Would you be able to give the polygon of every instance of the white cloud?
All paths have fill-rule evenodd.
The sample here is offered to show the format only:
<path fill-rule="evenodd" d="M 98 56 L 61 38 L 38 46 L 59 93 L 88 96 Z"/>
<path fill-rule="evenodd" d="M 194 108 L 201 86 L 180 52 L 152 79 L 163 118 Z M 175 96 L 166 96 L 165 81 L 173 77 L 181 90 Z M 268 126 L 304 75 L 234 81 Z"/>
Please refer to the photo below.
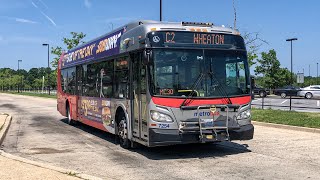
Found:
<path fill-rule="evenodd" d="M 4 18 L 9 20 L 13 20 L 20 23 L 26 23 L 33 24 L 37 24 L 38 22 L 23 18 L 12 17 L 6 16 L 0 16 L 0 18 Z"/>
<path fill-rule="evenodd" d="M 40 10 L 41 14 L 42 14 L 55 26 L 57 26 L 55 22 L 54 22 L 52 18 L 51 18 L 43 12 L 41 11 Z"/>
<path fill-rule="evenodd" d="M 31 3 L 34 7 L 38 9 L 38 7 L 32 0 Z"/>
<path fill-rule="evenodd" d="M 15 18 L 15 21 L 18 22 L 25 23 L 36 24 L 37 22 L 31 20 L 20 18 Z"/>
<path fill-rule="evenodd" d="M 92 2 L 91 4 L 90 0 L 84 0 L 84 4 L 86 8 L 91 8 Z"/>

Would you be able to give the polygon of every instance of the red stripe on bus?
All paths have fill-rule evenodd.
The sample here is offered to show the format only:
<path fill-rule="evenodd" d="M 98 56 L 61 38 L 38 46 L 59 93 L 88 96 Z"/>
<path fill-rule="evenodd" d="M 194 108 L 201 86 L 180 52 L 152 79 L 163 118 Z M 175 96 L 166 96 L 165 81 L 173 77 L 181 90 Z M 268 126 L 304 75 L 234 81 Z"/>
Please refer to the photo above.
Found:
<path fill-rule="evenodd" d="M 152 101 L 157 105 L 167 106 L 170 107 L 179 108 L 184 99 L 178 98 L 170 98 L 156 97 L 152 97 Z M 217 98 L 215 99 L 189 99 L 185 101 L 187 104 L 187 106 L 206 105 L 217 104 L 227 104 L 227 102 L 225 99 L 221 98 Z M 238 105 L 248 104 L 251 100 L 251 96 L 244 96 L 242 97 L 238 97 L 230 98 L 232 104 L 240 104 Z"/>
<path fill-rule="evenodd" d="M 96 121 L 89 120 L 85 118 L 81 118 L 82 120 L 81 122 L 84 124 L 88 125 L 101 130 L 104 131 L 108 132 L 108 130 L 104 127 L 102 123 L 94 122 Z"/>

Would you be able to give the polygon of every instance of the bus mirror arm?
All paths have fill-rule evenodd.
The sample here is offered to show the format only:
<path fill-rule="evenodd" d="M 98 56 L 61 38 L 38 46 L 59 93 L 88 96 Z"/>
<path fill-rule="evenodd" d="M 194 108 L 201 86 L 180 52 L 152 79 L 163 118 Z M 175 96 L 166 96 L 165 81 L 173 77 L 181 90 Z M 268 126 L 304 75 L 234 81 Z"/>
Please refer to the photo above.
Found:
<path fill-rule="evenodd" d="M 143 63 L 144 65 L 148 65 L 148 64 L 152 63 L 152 50 L 144 50 L 143 55 Z"/>

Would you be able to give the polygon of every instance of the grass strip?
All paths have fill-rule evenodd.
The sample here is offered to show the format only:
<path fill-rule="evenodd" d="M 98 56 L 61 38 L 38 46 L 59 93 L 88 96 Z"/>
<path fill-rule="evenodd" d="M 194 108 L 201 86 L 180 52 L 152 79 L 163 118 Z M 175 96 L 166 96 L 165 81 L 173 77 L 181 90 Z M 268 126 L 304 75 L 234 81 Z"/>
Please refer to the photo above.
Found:
<path fill-rule="evenodd" d="M 316 128 L 320 128 L 320 113 L 303 112 L 289 111 L 280 110 L 264 109 L 266 110 L 258 109 L 252 109 L 252 120 L 261 122 L 265 122 L 279 124 L 283 124 L 288 125 L 305 127 Z"/>
<path fill-rule="evenodd" d="M 1 93 L 5 93 L 12 94 L 21 95 L 32 96 L 39 97 L 50 98 L 55 99 L 57 98 L 55 94 L 50 95 L 46 94 L 42 94 L 27 92 L 23 92 L 17 93 L 19 92 L 14 92 L 10 91 L 12 92 L 4 91 L 6 92 L 1 91 Z"/>

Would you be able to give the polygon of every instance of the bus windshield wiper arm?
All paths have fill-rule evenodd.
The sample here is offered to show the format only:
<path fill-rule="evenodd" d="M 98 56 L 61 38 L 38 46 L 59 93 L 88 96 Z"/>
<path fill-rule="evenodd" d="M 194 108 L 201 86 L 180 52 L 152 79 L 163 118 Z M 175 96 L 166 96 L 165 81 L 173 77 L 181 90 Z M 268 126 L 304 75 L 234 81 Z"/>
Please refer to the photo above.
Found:
<path fill-rule="evenodd" d="M 189 97 L 191 97 L 194 93 L 196 87 L 197 89 L 197 87 L 199 83 L 202 79 L 204 75 L 204 73 L 200 73 L 198 76 L 198 77 L 191 87 L 191 91 L 188 95 L 188 97 L 187 95 L 182 103 L 181 102 L 180 108 L 185 105 L 185 103 Z"/>
<path fill-rule="evenodd" d="M 227 103 L 230 104 L 232 104 L 232 102 L 227 92 L 221 85 L 220 81 L 217 79 L 212 71 L 211 71 L 208 73 L 212 76 L 210 77 L 215 79 L 214 80 L 218 83 L 218 87 L 217 85 L 219 92 L 223 95 L 221 96 L 225 99 L 227 99 Z"/>

